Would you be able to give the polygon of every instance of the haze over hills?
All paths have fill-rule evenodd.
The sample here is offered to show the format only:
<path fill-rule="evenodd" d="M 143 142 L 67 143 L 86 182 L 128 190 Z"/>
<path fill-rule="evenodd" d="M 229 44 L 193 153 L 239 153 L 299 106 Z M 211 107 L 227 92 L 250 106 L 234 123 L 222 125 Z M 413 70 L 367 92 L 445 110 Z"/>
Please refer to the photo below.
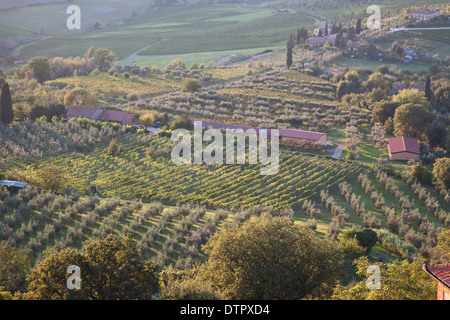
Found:
<path fill-rule="evenodd" d="M 368 2 L 351 0 L 241 1 L 87 1 L 0 1 L 0 264 L 0 299 L 223 299 L 242 300 L 357 299 L 444 299 L 445 280 L 437 277 L 448 269 L 450 214 L 450 78 L 449 4 L 445 1 L 379 0 L 381 27 L 373 27 Z M 81 289 L 71 290 L 66 266 L 82 266 Z M 69 29 L 67 7 L 79 6 L 81 29 Z M 256 129 L 247 139 L 228 140 L 226 128 Z M 385 280 L 376 291 L 365 281 L 377 267 Z M 229 160 L 227 148 L 236 149 L 236 158 Z M 203 122 L 203 127 L 194 126 L 193 119 Z"/>

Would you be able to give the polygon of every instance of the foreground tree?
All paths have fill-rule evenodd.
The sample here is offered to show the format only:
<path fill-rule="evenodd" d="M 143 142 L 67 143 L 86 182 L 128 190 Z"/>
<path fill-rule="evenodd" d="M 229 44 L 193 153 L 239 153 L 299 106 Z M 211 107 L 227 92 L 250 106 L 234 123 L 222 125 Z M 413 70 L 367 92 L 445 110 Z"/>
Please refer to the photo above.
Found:
<path fill-rule="evenodd" d="M 131 237 L 124 238 L 110 234 L 104 240 L 97 238 L 84 244 L 84 253 L 80 253 L 75 249 L 69 248 L 56 252 L 46 252 L 43 260 L 31 272 L 28 277 L 29 282 L 28 291 L 22 298 L 27 299 L 75 299 L 108 300 L 150 299 L 158 287 L 158 276 L 159 270 L 157 266 L 148 261 L 143 260 Z M 81 271 L 80 289 L 68 290 L 67 281 L 71 274 L 67 272 L 67 268 L 72 265 L 78 266 Z"/>
<path fill-rule="evenodd" d="M 335 289 L 332 298 L 334 299 L 341 300 L 431 300 L 436 298 L 436 286 L 435 281 L 427 274 L 422 269 L 421 265 L 415 262 L 410 263 L 406 261 L 382 264 L 378 263 L 376 264 L 380 269 L 380 285 L 379 289 L 369 289 L 367 283 L 372 283 L 369 278 L 373 273 L 368 271 L 369 266 L 374 264 L 368 262 L 368 258 L 364 257 L 356 261 L 357 272 L 363 279 L 355 284 L 347 286 L 338 285 Z"/>
<path fill-rule="evenodd" d="M 24 289 L 26 275 L 31 268 L 31 261 L 29 257 L 23 252 L 17 248 L 6 244 L 0 244 L 0 288 L 4 288 L 6 291 L 13 292 Z"/>
<path fill-rule="evenodd" d="M 431 249 L 431 253 L 432 263 L 450 263 L 450 230 L 445 230 L 438 234 L 437 239 L 437 245 L 433 248 Z"/>
<path fill-rule="evenodd" d="M 143 260 L 140 253 L 136 247 L 135 243 L 131 237 L 122 238 L 118 236 L 109 234 L 104 240 L 96 239 L 87 243 L 84 247 L 85 251 L 84 257 L 88 266 L 85 284 L 85 290 L 86 294 L 89 299 L 109 300 L 116 299 L 149 299 L 156 291 L 158 287 L 158 278 L 159 268 L 150 261 Z"/>
<path fill-rule="evenodd" d="M 171 266 L 170 266 L 162 272 L 160 279 L 161 289 L 158 295 L 158 300 L 218 300 L 222 299 L 219 292 L 208 282 L 202 281 L 197 275 L 198 271 L 198 267 L 193 268 L 180 271 L 175 269 Z"/>
<path fill-rule="evenodd" d="M 325 288 L 330 288 L 338 277 L 342 276 L 342 261 L 349 261 L 342 258 L 344 250 L 346 257 L 354 255 L 355 250 L 340 249 L 333 240 L 318 238 L 310 228 L 303 225 L 297 225 L 287 218 L 279 217 L 273 217 L 265 214 L 258 218 L 254 217 L 247 221 L 240 227 L 227 226 L 209 240 L 204 249 L 209 258 L 202 267 L 199 276 L 219 290 L 225 299 L 300 299 L 310 295 L 318 296 L 325 293 Z M 356 256 L 363 253 L 359 251 Z"/>
<path fill-rule="evenodd" d="M 0 93 L 0 124 L 7 124 L 11 123 L 14 119 L 14 114 L 11 95 L 8 83 L 5 82 L 2 87 L 2 89 Z"/>
<path fill-rule="evenodd" d="M 82 290 L 70 290 L 67 286 L 67 280 L 70 275 L 67 271 L 67 268 L 72 265 L 78 266 L 82 270 L 81 277 L 84 278 L 84 271 L 87 270 L 83 257 L 76 249 L 71 248 L 67 248 L 57 252 L 46 251 L 44 254 L 44 259 L 27 275 L 28 287 L 28 292 L 25 293 L 19 298 L 27 300 L 62 300 L 83 299 L 84 295 Z"/>

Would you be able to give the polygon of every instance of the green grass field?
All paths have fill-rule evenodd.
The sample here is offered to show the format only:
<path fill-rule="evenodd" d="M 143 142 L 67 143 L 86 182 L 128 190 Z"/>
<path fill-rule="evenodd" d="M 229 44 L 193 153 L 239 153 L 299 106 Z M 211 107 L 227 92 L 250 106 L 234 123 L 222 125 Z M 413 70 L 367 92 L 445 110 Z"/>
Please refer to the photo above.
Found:
<path fill-rule="evenodd" d="M 118 65 L 127 65 L 150 66 L 155 65 L 162 68 L 169 64 L 172 61 L 179 58 L 189 65 L 195 62 L 198 64 L 202 63 L 206 65 L 209 62 L 222 57 L 235 54 L 237 55 L 241 55 L 245 60 L 250 58 L 254 55 L 262 52 L 266 50 L 276 50 L 284 45 L 279 46 L 272 46 L 257 48 L 233 50 L 217 51 L 201 52 L 181 54 L 153 55 L 138 55 L 122 59 L 118 61 Z"/>
<path fill-rule="evenodd" d="M 330 64 L 339 68 L 352 67 L 363 67 L 374 71 L 378 68 L 383 65 L 388 65 L 390 68 L 400 70 L 409 70 L 415 72 L 425 71 L 429 70 L 431 64 L 425 64 L 414 62 L 406 64 L 402 63 L 380 62 L 355 58 L 351 58 L 346 56 L 340 56 L 332 61 Z"/>
<path fill-rule="evenodd" d="M 38 53 L 49 57 L 60 56 L 66 57 L 81 55 L 91 46 L 108 48 L 115 52 L 120 59 L 124 59 L 136 51 L 143 55 L 177 55 L 189 53 L 209 53 L 226 52 L 218 56 L 245 49 L 266 48 L 273 47 L 301 26 L 312 26 L 313 20 L 305 15 L 293 12 L 277 13 L 272 9 L 242 8 L 235 4 L 219 4 L 203 6 L 173 7 L 148 8 L 143 0 L 130 6 L 126 1 L 116 0 L 104 7 L 81 0 L 82 30 L 68 30 L 65 23 L 68 16 L 65 12 L 65 4 L 45 4 L 33 7 L 34 14 L 30 14 L 26 7 L 0 11 L 0 19 L 7 28 L 4 32 L 5 37 L 28 34 L 34 31 L 41 31 L 51 37 L 25 45 L 13 52 L 22 58 L 30 58 Z M 101 23 L 101 30 L 86 32 L 96 22 Z M 18 27 L 18 22 L 26 21 L 26 27 Z"/>

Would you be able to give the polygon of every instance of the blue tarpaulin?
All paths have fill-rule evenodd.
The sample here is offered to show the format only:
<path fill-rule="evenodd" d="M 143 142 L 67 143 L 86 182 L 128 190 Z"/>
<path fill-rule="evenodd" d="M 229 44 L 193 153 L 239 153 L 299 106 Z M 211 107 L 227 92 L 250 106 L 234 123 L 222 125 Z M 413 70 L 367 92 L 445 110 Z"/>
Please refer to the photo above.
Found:
<path fill-rule="evenodd" d="M 27 184 L 29 183 L 15 181 L 5 180 L 0 180 L 0 186 L 12 187 L 17 188 L 24 188 L 29 185 Z"/>

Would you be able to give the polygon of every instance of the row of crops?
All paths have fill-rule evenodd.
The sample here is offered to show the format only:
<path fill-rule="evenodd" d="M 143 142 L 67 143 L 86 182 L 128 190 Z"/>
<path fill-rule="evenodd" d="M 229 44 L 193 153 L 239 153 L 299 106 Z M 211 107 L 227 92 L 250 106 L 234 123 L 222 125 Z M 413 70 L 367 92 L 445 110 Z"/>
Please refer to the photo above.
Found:
<path fill-rule="evenodd" d="M 303 202 L 322 190 L 341 182 L 349 175 L 358 171 L 360 166 L 353 163 L 329 158 L 289 152 L 281 152 L 278 174 L 261 176 L 261 164 L 225 165 L 203 165 L 185 164 L 175 165 L 170 158 L 171 142 L 167 137 L 142 137 L 138 139 L 130 134 L 121 138 L 120 142 L 124 149 L 122 153 L 112 156 L 105 151 L 104 147 L 100 147 L 87 154 L 71 153 L 52 158 L 42 162 L 28 166 L 25 174 L 32 176 L 47 164 L 55 164 L 65 172 L 72 187 L 81 191 L 92 185 L 97 186 L 102 194 L 109 197 L 116 196 L 127 199 L 157 200 L 168 204 L 187 203 L 191 202 L 201 204 L 211 208 L 245 208 L 255 206 L 270 206 L 276 209 L 301 206 Z M 147 156 L 146 152 L 150 142 L 159 156 Z"/>
<path fill-rule="evenodd" d="M 77 193 L 59 194 L 40 190 L 34 187 L 28 187 L 13 195 L 5 189 L 0 189 L 0 242 L 20 248 L 37 262 L 42 256 L 44 251 L 48 249 L 61 250 L 68 247 L 79 248 L 87 241 L 94 238 L 104 239 L 110 234 L 115 234 L 132 237 L 143 257 L 151 259 L 163 266 L 172 265 L 182 270 L 205 257 L 200 247 L 226 222 L 237 227 L 253 215 L 260 215 L 264 212 L 278 214 L 268 208 L 255 208 L 244 210 L 227 211 L 223 210 L 207 211 L 205 207 L 194 204 L 190 204 L 168 207 L 159 202 L 143 203 L 139 201 L 127 201 L 116 198 L 82 197 Z M 292 211 L 282 212 L 292 218 Z"/>
<path fill-rule="evenodd" d="M 255 126 L 279 127 L 301 127 L 306 129 L 322 125 L 327 126 L 344 125 L 351 120 L 361 124 L 370 122 L 370 114 L 357 108 L 352 109 L 343 107 L 341 103 L 335 96 L 335 85 L 329 81 L 321 80 L 296 72 L 287 72 L 269 71 L 258 75 L 247 76 L 235 81 L 208 86 L 194 93 L 177 91 L 155 97 L 151 100 L 132 102 L 121 107 L 126 108 L 132 105 L 142 110 L 146 109 L 174 115 L 188 115 L 194 118 L 213 119 L 224 122 L 232 121 Z"/>

